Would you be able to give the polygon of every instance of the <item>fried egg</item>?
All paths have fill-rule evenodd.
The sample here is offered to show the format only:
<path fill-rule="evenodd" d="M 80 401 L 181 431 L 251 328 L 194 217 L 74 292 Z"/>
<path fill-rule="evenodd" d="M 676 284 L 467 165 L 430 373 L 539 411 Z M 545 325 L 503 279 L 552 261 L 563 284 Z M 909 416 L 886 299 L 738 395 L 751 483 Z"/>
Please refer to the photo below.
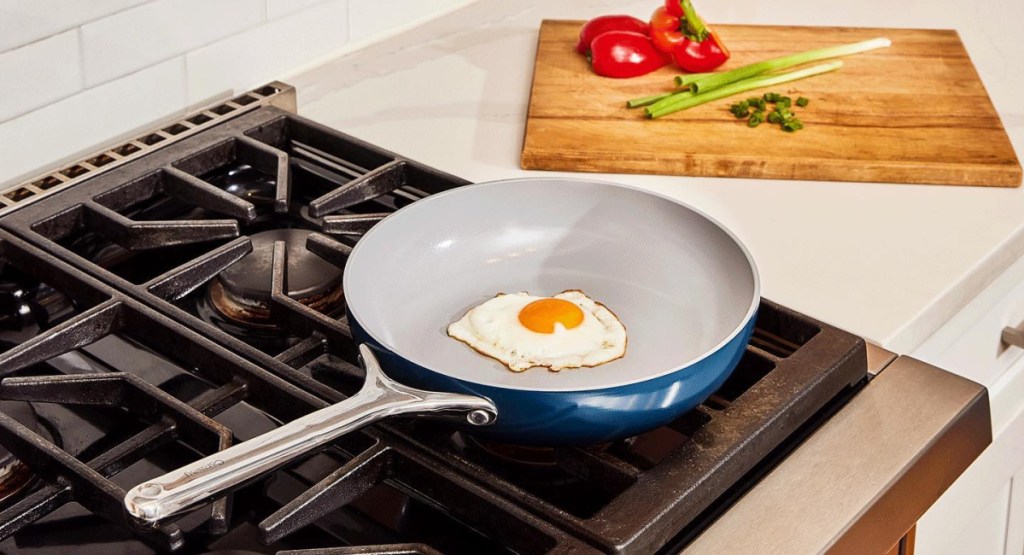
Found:
<path fill-rule="evenodd" d="M 625 354 L 627 339 L 625 327 L 607 307 L 591 299 L 580 290 L 568 290 L 550 297 L 532 296 L 525 292 L 498 295 L 471 309 L 460 319 L 449 325 L 447 332 L 449 336 L 464 343 L 480 353 L 498 360 L 517 373 L 533 367 L 546 367 L 553 372 L 568 368 L 592 367 L 620 358 Z"/>

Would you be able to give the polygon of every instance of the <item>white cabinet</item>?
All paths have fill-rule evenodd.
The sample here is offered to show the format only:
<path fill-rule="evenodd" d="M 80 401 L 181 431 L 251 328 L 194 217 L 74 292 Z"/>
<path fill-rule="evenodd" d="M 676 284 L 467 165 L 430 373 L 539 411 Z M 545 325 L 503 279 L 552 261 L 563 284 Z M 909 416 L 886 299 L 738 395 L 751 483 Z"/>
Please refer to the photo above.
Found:
<path fill-rule="evenodd" d="M 1001 333 L 1004 327 L 1019 327 L 1024 321 L 1024 256 L 1007 269 L 910 355 L 990 387 L 1016 362 L 1024 357 L 1024 349 L 1008 346 L 1001 342 Z"/>
<path fill-rule="evenodd" d="M 1024 258 L 1015 263 L 918 349 L 913 355 L 935 365 L 977 381 L 988 387 L 992 412 L 993 443 L 939 499 L 918 522 L 916 548 L 917 555 L 956 555 L 963 554 L 1024 555 L 1024 350 L 1002 344 L 1000 340 L 1001 330 L 1007 326 L 1019 326 L 1024 319 Z"/>
<path fill-rule="evenodd" d="M 1002 555 L 1004 551 L 1004 542 L 1011 485 L 1008 481 L 995 496 L 987 501 L 978 513 L 960 513 L 965 525 L 961 531 L 955 534 L 943 533 L 941 538 L 930 533 L 922 539 L 920 524 L 915 555 Z M 934 540 L 941 540 L 938 544 L 934 545 Z"/>
<path fill-rule="evenodd" d="M 1012 480 L 1007 531 L 1006 536 L 1005 551 L 1006 555 L 1024 555 L 1024 465 L 1016 470 Z M 1024 438 L 1019 438 L 1019 441 L 1024 441 Z"/>
<path fill-rule="evenodd" d="M 1024 499 L 1019 490 L 1024 488 L 1024 481 L 1017 481 L 1018 491 L 1013 491 L 1014 472 L 1020 477 L 1024 459 L 1024 415 L 1019 415 L 1004 432 L 938 500 L 917 523 L 916 555 L 1003 554 L 1008 531 L 1018 529 L 1024 524 L 1024 504 L 1018 502 L 1011 506 L 1011 497 L 1016 501 Z M 1007 551 L 1013 555 L 1024 555 L 1019 551 Z M 958 550 L 966 546 L 975 546 L 974 549 Z"/>

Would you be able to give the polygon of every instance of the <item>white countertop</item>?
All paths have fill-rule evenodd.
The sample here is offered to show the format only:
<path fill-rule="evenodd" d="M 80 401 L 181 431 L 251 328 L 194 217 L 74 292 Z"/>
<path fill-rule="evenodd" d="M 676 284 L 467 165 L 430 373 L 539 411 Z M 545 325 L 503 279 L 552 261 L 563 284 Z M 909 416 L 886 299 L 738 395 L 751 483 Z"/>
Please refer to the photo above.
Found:
<path fill-rule="evenodd" d="M 762 275 L 764 296 L 848 330 L 898 352 L 910 352 L 1024 252 L 1024 189 L 989 188 L 586 174 L 663 192 L 704 210 L 736 232 L 753 253 Z M 646 18 L 659 2 L 578 0 L 559 2 L 481 0 L 439 19 L 283 78 L 298 88 L 300 114 L 458 176 L 477 181 L 546 174 L 521 170 L 519 164 L 538 30 L 541 19 L 584 19 L 601 14 L 624 13 Z M 1024 13 L 1021 0 L 824 2 L 817 0 L 793 0 L 784 4 L 742 0 L 727 3 L 701 2 L 702 15 L 711 22 L 882 27 L 952 28 L 958 30 L 1021 159 L 1024 155 L 1024 34 L 1018 29 Z"/>

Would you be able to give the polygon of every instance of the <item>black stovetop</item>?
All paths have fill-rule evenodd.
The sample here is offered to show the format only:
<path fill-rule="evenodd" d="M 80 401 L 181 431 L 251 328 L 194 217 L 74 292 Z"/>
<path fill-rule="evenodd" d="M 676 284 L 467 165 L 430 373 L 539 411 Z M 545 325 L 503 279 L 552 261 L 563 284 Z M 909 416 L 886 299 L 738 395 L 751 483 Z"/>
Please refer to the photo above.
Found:
<path fill-rule="evenodd" d="M 306 553 L 646 553 L 678 550 L 864 382 L 867 364 L 861 339 L 768 301 L 762 301 L 754 337 L 734 375 L 714 396 L 670 425 L 627 440 L 584 448 L 537 449 L 484 443 L 435 422 L 401 418 L 351 434 L 325 450 L 156 530 L 136 527 L 124 513 L 124 489 L 352 394 L 363 378 L 345 319 L 340 277 L 347 254 L 363 232 L 388 213 L 428 195 L 465 184 L 462 180 L 273 107 L 261 107 L 0 218 L 0 429 L 0 512 L 0 550 L 4 553 L 125 553 L 234 551 Z M 274 242 L 284 240 L 288 249 L 275 253 Z"/>

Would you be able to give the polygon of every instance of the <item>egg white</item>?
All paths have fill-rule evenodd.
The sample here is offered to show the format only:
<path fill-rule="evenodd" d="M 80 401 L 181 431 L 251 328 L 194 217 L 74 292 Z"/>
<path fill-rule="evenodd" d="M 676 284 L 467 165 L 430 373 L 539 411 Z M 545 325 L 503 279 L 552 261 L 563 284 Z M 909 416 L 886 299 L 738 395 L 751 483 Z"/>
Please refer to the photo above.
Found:
<path fill-rule="evenodd" d="M 546 367 L 553 372 L 568 368 L 592 367 L 620 358 L 625 354 L 627 339 L 625 327 L 607 307 L 591 299 L 580 290 L 569 290 L 552 296 L 572 302 L 582 309 L 584 317 L 579 326 L 569 329 L 556 322 L 554 334 L 537 333 L 522 325 L 518 318 L 520 312 L 527 304 L 547 297 L 532 296 L 525 292 L 498 295 L 471 309 L 459 320 L 449 325 L 447 332 L 449 336 L 465 343 L 476 351 L 500 361 L 517 373 L 533 367 Z"/>

